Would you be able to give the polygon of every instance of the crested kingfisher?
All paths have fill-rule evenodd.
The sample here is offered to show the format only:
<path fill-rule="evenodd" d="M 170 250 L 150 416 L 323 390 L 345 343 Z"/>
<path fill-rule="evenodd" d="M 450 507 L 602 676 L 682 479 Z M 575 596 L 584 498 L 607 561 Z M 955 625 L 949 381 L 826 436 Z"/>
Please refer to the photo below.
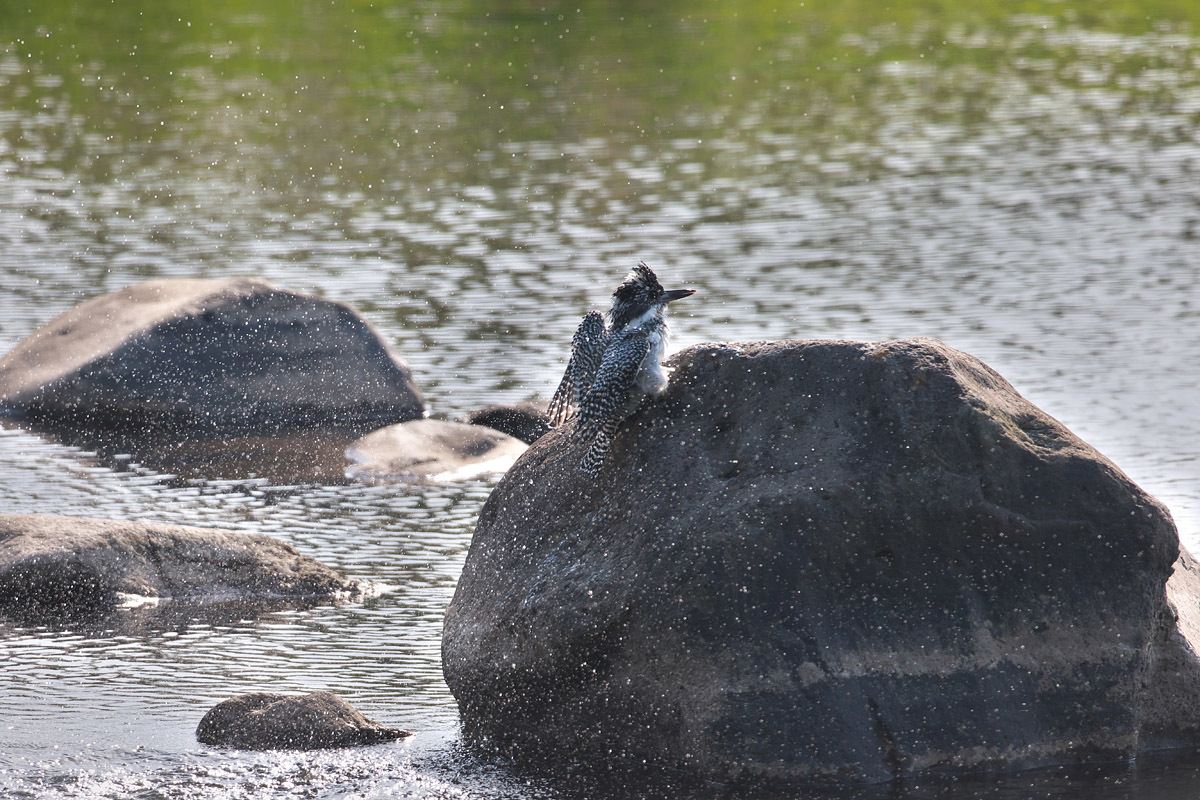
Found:
<path fill-rule="evenodd" d="M 607 323 L 599 312 L 591 311 L 585 316 L 573 337 L 571 353 L 566 371 L 549 405 L 549 422 L 555 427 L 570 419 L 577 408 L 578 423 L 571 436 L 591 443 L 579 466 L 593 476 L 599 472 L 619 424 L 639 406 L 645 396 L 658 396 L 668 388 L 668 371 L 661 363 L 666 349 L 669 332 L 665 317 L 668 303 L 695 294 L 694 289 L 664 290 L 649 266 L 640 262 L 613 293 Z"/>

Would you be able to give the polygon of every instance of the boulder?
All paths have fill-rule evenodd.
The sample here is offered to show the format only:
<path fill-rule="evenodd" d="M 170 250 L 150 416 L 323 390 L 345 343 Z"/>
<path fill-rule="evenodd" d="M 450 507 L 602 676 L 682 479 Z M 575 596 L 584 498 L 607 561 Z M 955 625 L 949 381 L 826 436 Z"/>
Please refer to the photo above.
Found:
<path fill-rule="evenodd" d="M 385 726 L 364 716 L 343 699 L 329 692 L 314 692 L 303 696 L 257 693 L 239 695 L 223 701 L 208 711 L 199 724 L 196 734 L 202 744 L 252 750 L 300 749 L 305 750 L 376 744 L 410 736 L 411 732 Z"/>
<path fill-rule="evenodd" d="M 151 280 L 90 300 L 60 315 L 0 358 L 0 414 L 46 432 L 116 431 L 160 440 L 236 436 L 273 436 L 296 431 L 336 430 L 349 432 L 349 439 L 386 424 L 422 416 L 425 405 L 406 365 L 355 310 L 347 304 L 280 289 L 261 279 L 242 278 L 221 280 L 175 279 Z"/>
<path fill-rule="evenodd" d="M 1001 376 L 976 359 L 930 338 L 882 343 L 799 341 L 697 346 L 678 354 L 669 391 L 625 421 L 596 480 L 578 469 L 586 444 L 572 441 L 570 423 L 538 440 L 500 481 L 482 511 L 444 627 L 442 666 L 469 741 L 525 759 L 671 767 L 720 781 L 873 782 L 928 773 L 1003 769 L 1132 756 L 1146 748 L 1200 745 L 1200 576 L 1180 545 L 1169 513 L 1098 452 L 1018 394 Z"/>
<path fill-rule="evenodd" d="M 354 464 L 345 471 L 353 479 L 371 481 L 391 481 L 421 479 L 465 479 L 488 473 L 503 473 L 528 447 L 519 440 L 487 427 L 437 420 L 425 419 L 392 425 L 374 432 L 353 442 L 345 454 Z"/>
<path fill-rule="evenodd" d="M 527 444 L 531 444 L 550 430 L 545 404 L 526 402 L 514 405 L 493 405 L 469 413 L 464 421 L 470 424 L 487 426 L 519 439 Z"/>
<path fill-rule="evenodd" d="M 0 614 L 30 618 L 107 612 L 117 607 L 168 599 L 201 603 L 254 603 L 302 605 L 361 596 L 370 588 L 358 581 L 348 579 L 280 541 L 267 536 L 165 524 L 45 515 L 0 515 Z"/>

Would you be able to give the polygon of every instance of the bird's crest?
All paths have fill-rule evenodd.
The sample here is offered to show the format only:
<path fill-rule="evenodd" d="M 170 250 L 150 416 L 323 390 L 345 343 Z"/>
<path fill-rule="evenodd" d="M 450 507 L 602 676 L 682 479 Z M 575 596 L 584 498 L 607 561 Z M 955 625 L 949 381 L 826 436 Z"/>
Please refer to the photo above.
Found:
<path fill-rule="evenodd" d="M 642 262 L 635 266 L 612 295 L 613 300 L 609 315 L 610 323 L 614 329 L 619 329 L 640 315 L 663 296 L 664 291 L 655 274 L 649 266 Z"/>

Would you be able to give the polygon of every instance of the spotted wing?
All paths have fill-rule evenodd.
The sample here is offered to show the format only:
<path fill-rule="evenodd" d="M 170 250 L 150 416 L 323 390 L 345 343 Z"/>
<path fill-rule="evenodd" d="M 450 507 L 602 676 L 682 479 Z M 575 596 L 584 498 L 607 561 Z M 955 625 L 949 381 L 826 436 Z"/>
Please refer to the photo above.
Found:
<path fill-rule="evenodd" d="M 563 377 L 550 403 L 548 410 L 549 425 L 556 427 L 570 418 L 573 407 L 579 406 L 592 385 L 603 360 L 608 334 L 603 317 L 599 312 L 591 311 L 583 318 L 572 339 L 571 356 Z"/>
<path fill-rule="evenodd" d="M 615 425 L 630 399 L 640 365 L 650 349 L 648 332 L 643 329 L 625 330 L 611 341 L 605 352 L 594 382 L 580 404 L 580 418 L 578 434 L 589 439 L 594 438 L 604 430 L 606 424 Z"/>

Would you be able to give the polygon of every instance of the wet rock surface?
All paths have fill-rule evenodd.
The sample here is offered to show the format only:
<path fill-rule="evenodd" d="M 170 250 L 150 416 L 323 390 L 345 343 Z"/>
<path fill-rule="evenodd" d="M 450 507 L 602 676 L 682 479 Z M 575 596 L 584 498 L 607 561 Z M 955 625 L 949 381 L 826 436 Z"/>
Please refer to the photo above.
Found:
<path fill-rule="evenodd" d="M 314 692 L 307 695 L 295 696 L 265 693 L 252 693 L 236 696 L 220 703 L 208 711 L 199 724 L 196 734 L 201 744 L 253 750 L 299 749 L 303 750 L 368 745 L 395 740 L 412 735 L 407 731 L 382 725 L 364 716 L 343 699 L 329 692 Z"/>
<path fill-rule="evenodd" d="M 465 421 L 470 424 L 486 426 L 500 431 L 521 440 L 527 444 L 531 444 L 550 430 L 545 404 L 527 402 L 513 405 L 493 405 L 474 411 L 467 415 Z"/>
<path fill-rule="evenodd" d="M 368 590 L 361 582 L 346 578 L 281 541 L 266 536 L 211 529 L 152 523 L 43 515 L 0 515 L 0 614 L 28 621 L 59 616 L 105 613 L 119 607 L 161 600 L 236 605 L 245 614 L 257 604 L 270 609 L 352 598 Z"/>
<path fill-rule="evenodd" d="M 698 346 L 677 355 L 670 391 L 624 423 L 602 472 L 594 481 L 578 469 L 583 449 L 569 441 L 570 424 L 537 441 L 497 486 L 484 508 L 444 627 L 443 668 L 469 740 L 528 760 L 667 765 L 710 780 L 870 782 L 926 773 L 988 770 L 1131 756 L 1144 749 L 1200 744 L 1200 576 L 1180 546 L 1169 513 L 1099 453 L 1029 402 L 984 363 L 932 339 L 882 343 L 803 341 Z"/>
<path fill-rule="evenodd" d="M 106 431 L 169 440 L 231 436 L 273 436 L 296 431 L 349 431 L 348 439 L 384 425 L 422 416 L 424 403 L 406 365 L 350 305 L 280 289 L 261 279 L 241 278 L 223 280 L 163 279 L 136 284 L 84 303 L 60 315 L 0 358 L 0 414 L 47 432 Z"/>
<path fill-rule="evenodd" d="M 357 480 L 390 481 L 432 478 L 447 479 L 462 479 L 490 472 L 505 472 L 527 447 L 523 442 L 489 427 L 437 420 L 425 419 L 396 424 L 374 432 L 352 443 L 345 454 L 354 464 L 346 470 L 348 476 Z"/>

